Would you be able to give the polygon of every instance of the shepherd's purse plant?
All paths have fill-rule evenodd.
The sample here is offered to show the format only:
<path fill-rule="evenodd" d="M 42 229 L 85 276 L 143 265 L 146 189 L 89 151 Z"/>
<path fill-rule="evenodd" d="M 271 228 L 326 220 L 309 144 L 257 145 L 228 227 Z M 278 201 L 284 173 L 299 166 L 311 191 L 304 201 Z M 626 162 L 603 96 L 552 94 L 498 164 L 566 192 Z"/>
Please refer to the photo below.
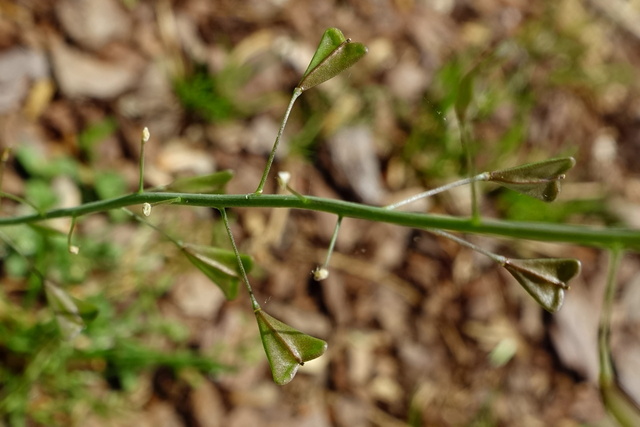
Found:
<path fill-rule="evenodd" d="M 330 79 L 353 65 L 367 53 L 367 47 L 344 37 L 340 30 L 331 27 L 324 34 L 308 67 L 294 90 L 260 180 L 254 192 L 246 194 L 222 194 L 223 187 L 233 176 L 231 171 L 223 171 L 211 175 L 177 180 L 164 188 L 144 189 L 144 147 L 149 139 L 149 129 L 142 131 L 139 188 L 134 193 L 62 209 L 40 210 L 21 197 L 1 193 L 2 197 L 33 207 L 34 213 L 0 218 L 0 236 L 9 247 L 13 244 L 1 231 L 2 227 L 21 224 L 32 224 L 55 218 L 70 217 L 73 221 L 68 236 L 68 250 L 76 254 L 80 249 L 72 244 L 72 234 L 75 224 L 87 215 L 119 209 L 142 223 L 154 228 L 174 244 L 187 259 L 217 285 L 229 301 L 237 296 L 241 287 L 247 290 L 274 381 L 281 385 L 289 383 L 303 363 L 324 355 L 328 342 L 308 335 L 273 317 L 263 309 L 254 295 L 249 278 L 252 262 L 250 257 L 239 253 L 226 212 L 238 208 L 286 208 L 327 212 L 335 215 L 337 220 L 325 261 L 312 274 L 317 281 L 326 278 L 331 268 L 330 258 L 344 217 L 357 218 L 425 230 L 452 240 L 485 255 L 507 271 L 541 307 L 552 313 L 560 309 L 569 290 L 571 279 L 580 273 L 580 260 L 569 258 L 514 259 L 491 252 L 464 239 L 459 233 L 470 233 L 510 238 L 591 246 L 609 251 L 612 255 L 605 302 L 600 330 L 601 389 L 605 405 L 623 425 L 640 425 L 639 410 L 616 384 L 610 359 L 608 335 L 617 266 L 625 252 L 640 250 L 640 231 L 627 228 L 599 228 L 587 226 L 483 219 L 478 213 L 476 185 L 483 182 L 491 182 L 546 202 L 556 200 L 562 181 L 576 162 L 572 157 L 565 157 L 480 173 L 386 206 L 374 206 L 301 194 L 289 186 L 289 173 L 281 172 L 276 176 L 280 185 L 288 194 L 263 194 L 279 144 L 296 99 L 306 91 Z M 154 206 L 161 204 L 210 207 L 218 210 L 233 250 L 189 244 L 169 235 L 146 221 Z M 87 302 L 74 298 L 42 272 L 34 271 L 57 321 L 62 338 L 74 339 L 97 314 L 97 309 Z M 471 185 L 473 214 L 468 218 L 439 215 L 396 209 L 461 185 Z M 461 93 L 455 107 L 461 130 L 460 137 L 471 166 L 467 113 L 475 71 L 471 71 L 461 81 Z"/>

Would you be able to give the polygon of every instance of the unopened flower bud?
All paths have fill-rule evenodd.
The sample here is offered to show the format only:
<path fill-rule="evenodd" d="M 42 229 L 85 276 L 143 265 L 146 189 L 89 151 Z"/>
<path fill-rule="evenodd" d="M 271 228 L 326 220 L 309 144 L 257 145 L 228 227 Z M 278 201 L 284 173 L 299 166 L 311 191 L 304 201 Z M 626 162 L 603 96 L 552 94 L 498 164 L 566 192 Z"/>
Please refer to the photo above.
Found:
<path fill-rule="evenodd" d="M 313 276 L 314 280 L 319 281 L 325 280 L 329 276 L 329 272 L 326 268 L 322 267 L 317 267 L 313 272 Z"/>
<path fill-rule="evenodd" d="M 142 142 L 145 143 L 149 140 L 150 136 L 150 133 L 147 127 L 145 127 L 142 132 Z"/>

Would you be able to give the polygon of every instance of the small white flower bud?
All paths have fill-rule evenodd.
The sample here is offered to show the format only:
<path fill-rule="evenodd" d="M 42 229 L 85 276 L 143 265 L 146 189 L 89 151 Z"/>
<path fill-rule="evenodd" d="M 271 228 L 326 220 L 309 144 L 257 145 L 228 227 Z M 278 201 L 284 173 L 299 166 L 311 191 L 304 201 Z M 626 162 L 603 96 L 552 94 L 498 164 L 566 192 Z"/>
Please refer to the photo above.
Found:
<path fill-rule="evenodd" d="M 313 276 L 314 280 L 319 281 L 321 281 L 329 277 L 329 272 L 326 268 L 322 267 L 317 267 L 313 272 Z"/>
<path fill-rule="evenodd" d="M 282 189 L 286 189 L 290 181 L 291 177 L 291 173 L 286 171 L 282 171 L 277 173 L 277 180 L 279 185 Z"/>
<path fill-rule="evenodd" d="M 143 206 L 143 215 L 147 217 L 150 216 L 151 212 L 151 204 L 147 203 L 144 203 Z"/>
<path fill-rule="evenodd" d="M 145 127 L 142 132 L 142 142 L 145 143 L 149 140 L 150 136 L 150 133 L 147 127 Z"/>

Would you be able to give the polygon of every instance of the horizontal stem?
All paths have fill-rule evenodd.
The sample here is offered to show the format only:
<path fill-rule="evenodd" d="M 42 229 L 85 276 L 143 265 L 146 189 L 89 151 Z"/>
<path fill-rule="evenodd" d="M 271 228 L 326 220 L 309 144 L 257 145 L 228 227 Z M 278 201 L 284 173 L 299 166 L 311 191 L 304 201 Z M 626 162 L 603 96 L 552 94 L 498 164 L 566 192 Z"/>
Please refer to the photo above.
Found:
<path fill-rule="evenodd" d="M 266 195 L 244 194 L 237 195 L 211 194 L 167 193 L 144 192 L 111 199 L 87 203 L 76 207 L 57 209 L 38 214 L 6 218 L 0 218 L 0 226 L 30 223 L 53 218 L 79 216 L 148 202 L 152 204 L 174 199 L 173 204 L 179 205 L 218 208 L 254 208 L 259 207 L 300 209 L 327 212 L 340 216 L 389 223 L 407 227 L 426 229 L 436 229 L 499 236 L 511 238 L 569 243 L 606 248 L 615 247 L 623 249 L 640 249 L 640 230 L 625 228 L 600 228 L 585 226 L 535 222 L 523 222 L 482 219 L 476 222 L 466 218 L 389 210 L 385 208 L 306 195 L 304 200 L 292 195 Z"/>

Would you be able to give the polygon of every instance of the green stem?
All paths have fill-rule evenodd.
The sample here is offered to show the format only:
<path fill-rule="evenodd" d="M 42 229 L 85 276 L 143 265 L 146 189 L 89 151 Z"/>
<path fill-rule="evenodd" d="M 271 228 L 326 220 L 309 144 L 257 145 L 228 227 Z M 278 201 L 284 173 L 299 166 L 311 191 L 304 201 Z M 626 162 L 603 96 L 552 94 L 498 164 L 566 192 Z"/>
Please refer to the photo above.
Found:
<path fill-rule="evenodd" d="M 341 225 L 341 224 L 343 217 L 339 216 L 336 223 L 327 252 L 326 258 L 324 264 L 323 263 L 323 268 L 327 268 L 329 264 L 332 253 L 333 253 Z"/>
<path fill-rule="evenodd" d="M 129 215 L 135 219 L 139 222 L 151 228 L 157 232 L 162 236 L 174 244 L 179 248 L 183 249 L 184 247 L 183 243 L 174 238 L 162 229 L 147 220 L 139 215 L 128 209 L 123 207 L 122 210 Z"/>
<path fill-rule="evenodd" d="M 299 198 L 302 202 L 306 202 L 306 197 L 292 188 L 291 186 L 287 184 L 286 186 L 286 190 L 290 192 L 293 195 Z"/>
<path fill-rule="evenodd" d="M 255 297 L 244 266 L 242 262 L 241 256 L 238 249 L 230 227 L 225 208 L 220 208 L 219 211 L 223 220 L 224 225 L 231 243 L 233 250 L 235 254 L 238 267 L 240 270 L 243 281 L 249 294 L 253 310 L 256 312 L 260 310 L 261 308 Z"/>
<path fill-rule="evenodd" d="M 489 251 L 481 247 L 459 237 L 450 233 L 441 230 L 433 229 L 427 230 L 434 234 L 442 236 L 456 242 L 461 245 L 467 247 L 488 257 L 497 263 L 503 266 L 507 262 L 507 258 Z"/>
<path fill-rule="evenodd" d="M 605 407 L 621 426 L 635 427 L 640 425 L 640 407 L 617 383 L 611 358 L 610 337 L 611 320 L 616 287 L 616 278 L 623 252 L 620 248 L 612 248 L 610 255 L 606 285 L 598 335 L 599 365 L 599 379 L 600 391 Z"/>
<path fill-rule="evenodd" d="M 145 150 L 145 145 L 149 138 L 149 132 L 146 126 L 143 130 L 140 145 L 139 171 L 139 184 L 138 193 L 142 193 L 144 190 L 144 172 Z"/>
<path fill-rule="evenodd" d="M 466 118 L 463 123 L 460 123 L 460 136 L 462 145 L 466 160 L 467 172 L 471 176 L 475 175 L 475 169 L 472 158 L 472 150 L 470 142 L 471 131 L 466 123 Z M 475 223 L 480 220 L 478 201 L 477 180 L 473 180 L 470 182 L 471 194 L 472 219 Z"/>
<path fill-rule="evenodd" d="M 7 147 L 5 147 L 0 155 L 0 188 L 1 190 L 3 188 L 3 184 L 4 172 L 6 168 L 6 165 L 8 161 L 10 153 L 10 149 Z M 2 202 L 2 198 L 4 193 L 0 192 L 0 206 Z"/>
<path fill-rule="evenodd" d="M 72 248 L 74 247 L 72 244 L 72 236 L 75 229 L 77 218 L 78 217 L 73 216 L 71 220 L 71 223 L 69 231 L 67 237 L 67 247 L 70 253 L 74 253 L 72 252 Z"/>
<path fill-rule="evenodd" d="M 42 213 L 0 219 L 0 227 L 10 225 L 32 223 L 53 218 L 80 216 L 145 203 L 156 203 L 174 199 L 173 205 L 198 206 L 216 208 L 291 208 L 331 213 L 335 215 L 422 229 L 440 229 L 460 232 L 482 234 L 518 239 L 559 242 L 606 248 L 640 249 L 640 230 L 625 228 L 610 228 L 535 222 L 523 222 L 482 219 L 476 222 L 470 219 L 441 215 L 398 211 L 350 202 L 310 196 L 306 196 L 304 201 L 293 195 L 266 195 L 256 196 L 252 194 L 229 195 L 219 194 L 160 193 L 145 192 L 84 204 L 76 207 L 56 209 Z"/>
<path fill-rule="evenodd" d="M 615 293 L 617 273 L 622 256 L 622 251 L 613 248 L 610 255 L 608 272 L 603 304 L 600 321 L 599 336 L 599 353 L 600 375 L 600 385 L 604 387 L 609 386 L 614 382 L 614 376 L 613 369 L 610 357 L 609 341 L 611 317 Z"/>
<path fill-rule="evenodd" d="M 259 184 L 256 190 L 255 189 L 255 194 L 262 194 L 268 175 L 276 154 L 279 143 L 283 133 L 291 111 L 296 100 L 302 93 L 302 89 L 297 86 L 294 90 L 277 135 L 272 149 L 268 159 Z"/>
<path fill-rule="evenodd" d="M 31 202 L 21 197 L 8 193 L 6 193 L 2 191 L 0 191 L 0 198 L 6 198 L 22 204 L 24 204 L 30 207 L 42 215 L 43 211 L 37 206 Z"/>

